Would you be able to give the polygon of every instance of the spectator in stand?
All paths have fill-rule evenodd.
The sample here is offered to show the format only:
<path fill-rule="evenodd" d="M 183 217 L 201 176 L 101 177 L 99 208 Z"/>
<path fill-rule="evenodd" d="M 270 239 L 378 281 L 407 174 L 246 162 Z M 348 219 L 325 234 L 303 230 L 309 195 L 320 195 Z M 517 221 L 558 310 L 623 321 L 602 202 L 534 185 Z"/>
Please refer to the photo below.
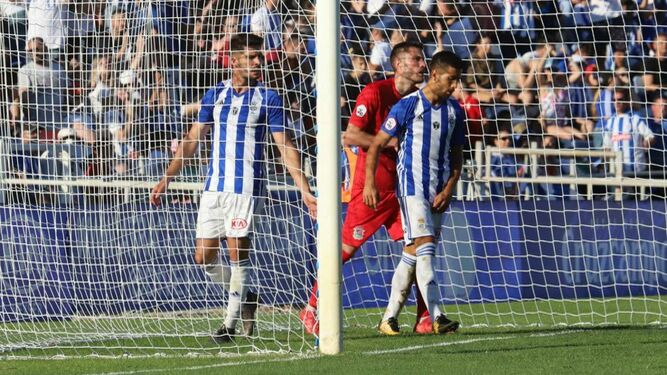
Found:
<path fill-rule="evenodd" d="M 632 112 L 631 101 L 631 94 L 628 88 L 618 87 L 614 91 L 614 98 L 616 110 L 616 114 L 607 120 L 604 125 L 603 144 L 603 148 L 615 151 L 622 151 L 623 155 L 623 169 L 624 173 L 631 174 L 644 171 L 648 168 L 647 151 L 655 141 L 655 136 L 644 119 Z"/>
<path fill-rule="evenodd" d="M 27 40 L 31 40 L 35 38 L 41 38 L 50 53 L 49 60 L 61 61 L 64 55 L 68 42 L 67 37 L 68 37 L 67 24 L 68 18 L 73 17 L 68 9 L 69 0 L 31 0 L 29 4 L 28 13 L 28 19 Z"/>
<path fill-rule="evenodd" d="M 654 170 L 664 170 L 667 165 L 667 97 L 659 95 L 653 99 L 650 108 L 650 113 L 648 121 L 649 127 L 655 135 L 656 140 L 651 146 L 649 153 L 650 168 Z"/>
<path fill-rule="evenodd" d="M 505 81 L 507 86 L 508 100 L 511 104 L 521 103 L 525 105 L 530 105 L 534 100 L 534 89 L 536 85 L 536 76 L 541 73 L 548 58 L 555 54 L 553 47 L 548 42 L 541 42 L 534 51 L 525 53 L 510 61 L 505 69 Z"/>
<path fill-rule="evenodd" d="M 341 12 L 341 29 L 343 37 L 346 41 L 363 42 L 368 41 L 370 36 L 368 28 L 366 27 L 367 21 L 364 13 L 364 9 L 366 5 L 366 0 L 352 0 L 348 2 L 348 6 L 344 7 Z"/>
<path fill-rule="evenodd" d="M 279 4 L 278 0 L 266 0 L 262 6 L 261 6 L 255 11 L 250 20 L 250 30 L 251 32 L 264 38 L 264 46 L 267 51 L 268 52 L 282 48 L 282 20 L 277 8 Z"/>
<path fill-rule="evenodd" d="M 386 25 L 383 21 L 379 21 L 371 26 L 371 41 L 372 45 L 371 54 L 369 60 L 369 70 L 372 77 L 385 78 L 383 77 L 388 73 L 394 72 L 390 61 L 390 56 L 392 48 L 391 45 L 387 39 L 387 30 L 390 29 L 395 28 L 396 24 L 394 21 Z"/>
<path fill-rule="evenodd" d="M 656 37 L 652 44 L 653 57 L 644 57 L 645 74 L 643 76 L 643 82 L 645 91 L 649 94 L 662 91 L 667 89 L 667 34 L 663 33 L 659 33 Z"/>
<path fill-rule="evenodd" d="M 220 66 L 225 68 L 229 68 L 229 47 L 231 39 L 238 32 L 239 18 L 237 15 L 228 15 L 224 19 L 219 37 L 214 37 L 211 47 L 211 59 Z"/>
<path fill-rule="evenodd" d="M 341 127 L 344 132 L 347 127 L 347 124 L 351 114 L 351 110 L 356 107 L 356 100 L 362 88 L 372 81 L 368 69 L 368 65 L 364 50 L 357 42 L 351 46 L 348 52 L 351 57 L 352 63 L 352 69 L 343 76 L 343 88 L 341 92 L 341 113 L 342 123 Z"/>
<path fill-rule="evenodd" d="M 602 66 L 606 57 L 615 51 L 625 51 L 627 41 L 623 16 L 622 0 L 588 0 L 592 34 L 592 41 L 594 42 L 595 54 L 598 60 L 598 66 Z"/>
<path fill-rule="evenodd" d="M 491 51 L 493 45 L 492 38 L 487 35 L 483 35 L 476 44 L 471 59 L 470 63 L 466 69 L 463 79 L 464 83 L 472 90 L 472 94 L 483 105 L 486 110 L 492 110 L 493 105 L 499 101 L 507 102 L 509 99 L 503 87 L 503 79 L 504 71 L 500 57 L 492 56 Z"/>
<path fill-rule="evenodd" d="M 533 50 L 533 45 L 537 42 L 539 26 L 541 28 L 541 23 L 538 17 L 537 1 L 531 0 L 518 1 L 512 0 L 497 0 L 493 1 L 499 6 L 499 11 L 501 16 L 500 27 L 503 31 L 498 33 L 503 58 L 515 58 Z"/>
<path fill-rule="evenodd" d="M 62 97 L 67 86 L 67 80 L 65 74 L 60 70 L 58 64 L 48 60 L 49 52 L 43 39 L 38 36 L 29 40 L 26 46 L 26 52 L 30 61 L 20 68 L 17 74 L 17 85 L 14 91 L 14 97 L 10 107 L 10 120 L 12 120 L 12 126 L 17 126 L 21 120 L 33 127 L 37 125 L 41 127 L 58 128 L 62 127 L 61 116 L 64 110 Z M 12 133 L 19 133 L 13 129 Z"/>
<path fill-rule="evenodd" d="M 458 101 L 465 113 L 466 133 L 467 134 L 466 141 L 464 148 L 464 159 L 473 159 L 472 151 L 475 147 L 477 142 L 479 141 L 483 142 L 485 131 L 483 127 L 483 117 L 479 102 L 473 95 L 476 90 L 468 86 L 465 81 L 461 81 L 461 83 L 453 94 L 453 95 Z"/>
<path fill-rule="evenodd" d="M 567 76 L 564 71 L 566 62 L 559 59 L 552 58 L 545 64 L 544 71 L 544 79 L 540 87 L 540 120 L 545 133 L 554 137 L 560 141 L 561 145 L 568 147 L 575 147 L 575 141 L 587 141 L 587 136 L 589 129 L 580 129 L 577 124 L 573 121 L 572 114 L 570 93 L 568 90 Z"/>
<path fill-rule="evenodd" d="M 493 145 L 501 150 L 497 152 L 492 153 L 490 162 L 491 166 L 491 176 L 496 177 L 523 177 L 525 173 L 525 167 L 518 162 L 516 155 L 507 153 L 502 153 L 502 150 L 514 147 L 514 139 L 509 128 L 505 127 L 501 127 L 493 140 Z M 519 188 L 519 184 L 515 182 L 493 182 L 491 185 L 491 197 L 505 199 L 518 199 L 520 193 Z"/>
<path fill-rule="evenodd" d="M 463 59 L 468 59 L 471 55 L 471 50 L 470 46 L 475 43 L 479 36 L 475 22 L 473 22 L 473 18 L 462 14 L 462 8 L 458 6 L 455 0 L 436 0 L 437 9 L 436 16 L 432 18 L 433 29 L 435 30 L 436 50 L 448 50 L 454 52 Z"/>

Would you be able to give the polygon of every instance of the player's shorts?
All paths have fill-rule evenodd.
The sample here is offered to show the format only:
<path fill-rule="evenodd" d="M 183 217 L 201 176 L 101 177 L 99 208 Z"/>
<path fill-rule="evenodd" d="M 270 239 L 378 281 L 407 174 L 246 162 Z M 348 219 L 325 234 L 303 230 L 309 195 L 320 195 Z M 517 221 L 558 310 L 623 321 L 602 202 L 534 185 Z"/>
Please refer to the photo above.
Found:
<path fill-rule="evenodd" d="M 262 205 L 263 199 L 249 195 L 229 193 L 227 192 L 216 192 L 204 191 L 201 197 L 198 215 L 196 231 L 196 238 L 206 239 L 227 237 L 236 238 L 247 237 L 252 232 L 254 215 L 258 212 Z"/>
<path fill-rule="evenodd" d="M 438 237 L 440 233 L 441 220 L 442 214 L 432 212 L 432 205 L 426 200 L 421 197 L 413 196 L 408 196 L 404 197 L 399 197 L 399 201 L 404 233 L 404 237 L 406 245 L 412 244 L 416 238 L 429 236 Z"/>
<path fill-rule="evenodd" d="M 359 247 L 373 235 L 382 226 L 386 227 L 389 237 L 395 241 L 400 241 L 403 237 L 403 231 L 401 222 L 400 209 L 395 192 L 388 192 L 380 193 L 380 200 L 375 210 L 371 209 L 363 203 L 363 190 L 354 190 L 347 209 L 347 213 L 343 224 L 342 235 L 343 244 Z"/>

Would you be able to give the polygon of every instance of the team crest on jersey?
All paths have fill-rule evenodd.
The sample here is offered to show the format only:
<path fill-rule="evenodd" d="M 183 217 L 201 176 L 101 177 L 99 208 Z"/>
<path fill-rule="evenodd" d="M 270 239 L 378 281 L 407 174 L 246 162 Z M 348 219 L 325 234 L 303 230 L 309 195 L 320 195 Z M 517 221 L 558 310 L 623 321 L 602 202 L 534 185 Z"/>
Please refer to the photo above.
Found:
<path fill-rule="evenodd" d="M 397 124 L 396 120 L 393 118 L 388 118 L 386 121 L 385 126 L 387 130 L 391 130 L 395 128 Z"/>
<path fill-rule="evenodd" d="M 433 128 L 438 129 L 440 128 L 440 123 L 439 121 L 435 121 L 434 123 L 433 121 Z"/>
<path fill-rule="evenodd" d="M 231 228 L 236 230 L 241 229 L 245 229 L 248 225 L 247 221 L 245 219 L 241 218 L 235 218 L 231 220 Z"/>
<path fill-rule="evenodd" d="M 365 105 L 361 104 L 362 105 L 357 106 L 356 111 L 356 115 L 359 117 L 363 117 L 367 113 L 367 109 Z"/>
<path fill-rule="evenodd" d="M 353 228 L 353 238 L 356 240 L 362 240 L 364 236 L 365 230 L 362 226 L 357 226 Z"/>
<path fill-rule="evenodd" d="M 233 115 L 237 115 L 239 111 L 239 108 L 237 107 L 233 107 L 232 109 L 232 113 Z"/>
<path fill-rule="evenodd" d="M 417 220 L 418 226 L 418 227 L 420 230 L 424 230 L 426 227 L 426 223 L 424 218 L 420 218 Z"/>

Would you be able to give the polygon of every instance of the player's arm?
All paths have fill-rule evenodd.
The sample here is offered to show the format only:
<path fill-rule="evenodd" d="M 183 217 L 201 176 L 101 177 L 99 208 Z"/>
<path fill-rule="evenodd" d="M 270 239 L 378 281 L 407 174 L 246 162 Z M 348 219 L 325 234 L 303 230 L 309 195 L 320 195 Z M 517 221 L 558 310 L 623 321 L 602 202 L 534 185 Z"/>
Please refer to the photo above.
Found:
<path fill-rule="evenodd" d="M 301 194 L 311 216 L 316 218 L 317 212 L 317 203 L 316 199 L 312 193 L 307 179 L 301 168 L 301 157 L 295 146 L 289 137 L 283 132 L 272 132 L 273 138 L 277 145 L 284 164 L 288 170 Z"/>
<path fill-rule="evenodd" d="M 442 191 L 438 194 L 436 196 L 433 203 L 433 209 L 437 212 L 444 212 L 449 207 L 455 188 L 462 173 L 463 157 L 463 147 L 460 145 L 451 146 L 449 158 L 450 160 L 450 175 Z"/>
<path fill-rule="evenodd" d="M 465 129 L 467 128 L 464 121 L 465 115 L 458 102 L 450 100 L 449 105 L 453 105 L 456 115 L 456 120 L 455 127 L 451 136 L 451 140 L 449 153 L 450 171 L 449 177 L 445 184 L 442 191 L 437 194 L 432 205 L 432 209 L 436 212 L 442 212 L 446 211 L 450 204 L 454 191 L 462 173 L 463 159 L 463 146 L 465 143 Z"/>
<path fill-rule="evenodd" d="M 380 150 L 387 146 L 393 137 L 389 134 L 381 130 L 377 134 L 374 138 L 367 151 L 365 169 L 365 183 L 363 193 L 363 199 L 365 204 L 369 207 L 375 209 L 379 201 L 379 194 L 378 194 L 375 182 L 375 175 L 379 158 Z"/>
<path fill-rule="evenodd" d="M 199 143 L 206 135 L 211 126 L 197 122 L 192 125 L 190 130 L 180 143 L 176 152 L 166 171 L 165 175 L 153 189 L 150 196 L 150 202 L 156 206 L 160 206 L 160 197 L 166 192 L 168 185 L 174 177 L 179 175 L 185 160 L 192 158 L 197 150 Z"/>
<path fill-rule="evenodd" d="M 377 92 L 373 86 L 368 86 L 358 96 L 354 110 L 351 115 L 347 129 L 343 134 L 342 140 L 343 146 L 349 147 L 354 145 L 366 151 L 373 141 L 375 130 L 374 122 L 376 113 L 379 109 L 379 105 L 380 99 Z M 390 143 L 388 147 L 395 147 L 395 144 Z"/>

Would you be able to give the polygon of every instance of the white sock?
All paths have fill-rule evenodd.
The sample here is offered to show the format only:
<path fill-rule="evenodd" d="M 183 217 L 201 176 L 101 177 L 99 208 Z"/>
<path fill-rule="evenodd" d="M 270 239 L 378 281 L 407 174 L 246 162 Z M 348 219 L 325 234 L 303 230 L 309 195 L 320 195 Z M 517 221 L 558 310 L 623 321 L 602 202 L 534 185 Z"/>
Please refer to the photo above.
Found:
<path fill-rule="evenodd" d="M 219 259 L 215 263 L 207 264 L 205 266 L 205 272 L 209 277 L 212 281 L 222 286 L 225 291 L 229 291 L 229 287 L 231 275 L 231 270 L 229 265 L 221 263 Z"/>
<path fill-rule="evenodd" d="M 415 272 L 415 268 L 417 260 L 415 256 L 403 252 L 402 258 L 395 270 L 392 280 L 392 286 L 388 304 L 383 317 L 383 321 L 385 321 L 392 317 L 397 318 L 406 300 L 413 282 Z"/>
<path fill-rule="evenodd" d="M 435 270 L 432 262 L 435 252 L 435 244 L 431 243 L 426 243 L 417 248 L 416 276 L 422 296 L 427 306 L 429 313 L 434 321 L 441 313 L 439 306 L 440 295 L 438 286 L 435 280 Z"/>
<path fill-rule="evenodd" d="M 227 312 L 224 323 L 227 328 L 235 328 L 240 316 L 242 303 L 245 302 L 246 298 L 250 275 L 248 269 L 250 265 L 250 259 L 246 259 L 236 262 L 231 262 L 231 276 L 229 290 L 229 298 L 227 308 Z"/>

